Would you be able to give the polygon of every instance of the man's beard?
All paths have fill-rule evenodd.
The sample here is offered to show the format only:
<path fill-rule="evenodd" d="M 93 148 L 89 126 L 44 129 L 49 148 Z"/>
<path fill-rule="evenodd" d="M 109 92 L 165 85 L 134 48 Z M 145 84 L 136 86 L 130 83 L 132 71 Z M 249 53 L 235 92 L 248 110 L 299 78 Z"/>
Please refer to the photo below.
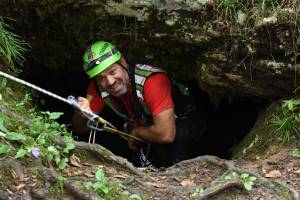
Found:
<path fill-rule="evenodd" d="M 128 83 L 126 83 L 122 81 L 117 81 L 117 82 L 113 84 L 113 85 L 108 88 L 107 92 L 112 95 L 116 97 L 119 97 L 125 94 L 126 94 L 126 93 L 128 90 Z M 116 92 L 114 91 L 114 87 L 118 87 L 121 86 L 122 88 L 121 90 Z"/>

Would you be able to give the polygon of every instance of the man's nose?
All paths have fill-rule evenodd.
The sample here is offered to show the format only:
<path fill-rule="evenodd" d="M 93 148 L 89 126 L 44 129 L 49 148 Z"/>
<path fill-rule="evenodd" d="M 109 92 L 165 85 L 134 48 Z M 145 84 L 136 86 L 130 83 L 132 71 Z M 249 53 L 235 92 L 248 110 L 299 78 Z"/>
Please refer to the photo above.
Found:
<path fill-rule="evenodd" d="M 115 78 L 111 76 L 108 76 L 107 78 L 107 82 L 109 86 L 114 84 L 115 80 Z"/>

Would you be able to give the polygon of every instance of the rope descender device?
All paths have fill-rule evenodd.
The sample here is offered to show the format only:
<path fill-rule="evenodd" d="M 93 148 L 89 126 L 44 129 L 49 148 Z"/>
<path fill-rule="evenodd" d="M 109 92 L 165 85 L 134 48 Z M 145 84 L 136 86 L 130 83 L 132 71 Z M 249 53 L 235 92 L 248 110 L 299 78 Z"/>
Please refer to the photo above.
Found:
<path fill-rule="evenodd" d="M 143 140 L 139 138 L 119 130 L 109 122 L 104 119 L 96 114 L 90 111 L 81 108 L 77 100 L 74 96 L 69 96 L 67 99 L 50 92 L 35 85 L 15 77 L 1 71 L 0 72 L 0 76 L 4 76 L 3 77 L 24 85 L 40 92 L 47 95 L 64 102 L 72 106 L 82 112 L 83 114 L 88 120 L 87 126 L 92 130 L 97 131 L 102 131 L 100 132 L 106 131 L 112 133 L 118 134 L 120 136 L 125 139 L 131 138 L 141 142 L 145 142 Z M 98 128 L 99 123 L 103 124 L 103 128 Z M 95 134 L 94 137 L 95 139 Z"/>
<path fill-rule="evenodd" d="M 84 109 L 80 107 L 80 106 L 77 100 L 74 96 L 68 96 L 68 100 L 73 107 L 81 111 L 83 114 L 88 120 L 87 125 L 90 129 L 94 131 L 94 132 L 90 131 L 89 141 L 89 143 L 93 133 L 93 144 L 95 140 L 95 130 L 96 131 L 101 131 L 99 132 L 106 131 L 112 133 L 118 134 L 119 135 L 123 138 L 127 140 L 129 138 L 131 138 L 141 142 L 145 142 L 143 140 L 139 138 L 129 134 L 122 131 L 117 130 L 117 128 L 110 123 L 94 113 Z M 99 122 L 103 124 L 103 126 L 102 128 L 98 128 L 98 126 Z"/>

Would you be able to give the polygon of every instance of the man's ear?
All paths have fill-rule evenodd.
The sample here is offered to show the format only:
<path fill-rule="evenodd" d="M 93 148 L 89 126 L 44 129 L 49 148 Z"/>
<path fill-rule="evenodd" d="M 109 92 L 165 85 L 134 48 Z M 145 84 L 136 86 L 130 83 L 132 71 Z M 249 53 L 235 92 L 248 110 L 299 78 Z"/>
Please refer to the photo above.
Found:
<path fill-rule="evenodd" d="M 128 64 L 124 57 L 125 56 L 121 56 L 120 61 L 119 59 L 119 63 L 122 63 L 120 64 L 128 70 Z"/>

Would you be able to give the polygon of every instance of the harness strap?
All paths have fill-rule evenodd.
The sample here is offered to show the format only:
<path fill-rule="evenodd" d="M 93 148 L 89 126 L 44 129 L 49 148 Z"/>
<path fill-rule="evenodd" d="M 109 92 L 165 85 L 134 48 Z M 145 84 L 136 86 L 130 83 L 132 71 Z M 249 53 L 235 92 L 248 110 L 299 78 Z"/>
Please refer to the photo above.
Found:
<path fill-rule="evenodd" d="M 130 80 L 131 82 L 133 102 L 134 114 L 138 116 L 137 117 L 142 119 L 145 120 L 145 114 L 144 109 L 137 95 L 136 89 L 135 78 L 135 72 L 134 74 L 135 67 L 131 67 L 131 64 L 129 67 L 129 72 L 128 70 Z M 145 125 L 147 125 L 146 123 Z"/>

